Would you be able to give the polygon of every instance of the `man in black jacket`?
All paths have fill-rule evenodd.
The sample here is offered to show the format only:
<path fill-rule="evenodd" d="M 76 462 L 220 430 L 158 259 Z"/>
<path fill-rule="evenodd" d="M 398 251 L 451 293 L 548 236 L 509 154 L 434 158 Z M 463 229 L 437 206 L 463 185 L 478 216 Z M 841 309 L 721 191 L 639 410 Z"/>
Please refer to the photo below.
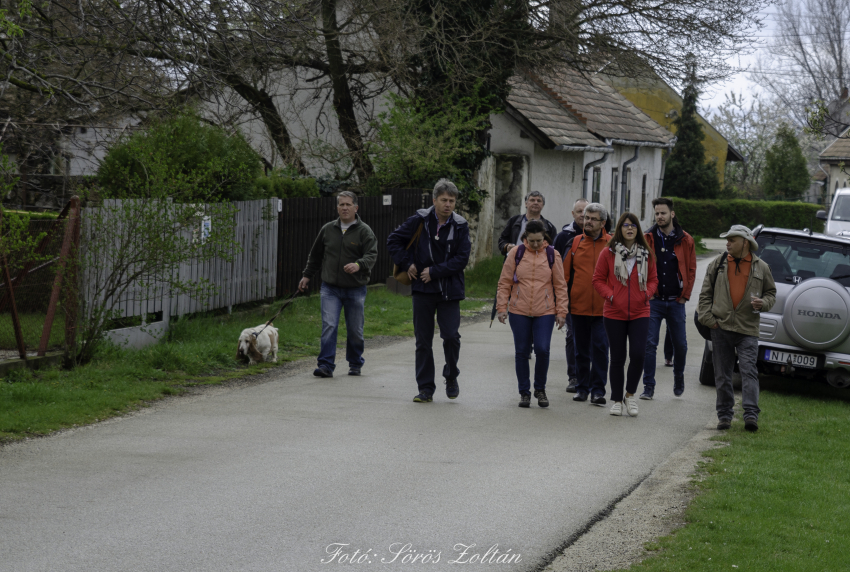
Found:
<path fill-rule="evenodd" d="M 471 247 L 468 222 L 454 211 L 458 194 L 458 188 L 446 178 L 436 183 L 432 196 L 433 206 L 427 209 L 421 209 L 390 234 L 387 240 L 388 251 L 394 263 L 401 269 L 406 269 L 412 285 L 414 334 L 416 340 L 415 361 L 415 373 L 419 391 L 412 401 L 419 403 L 430 403 L 436 390 L 434 357 L 432 348 L 435 329 L 435 316 L 440 329 L 446 363 L 443 372 L 447 397 L 452 400 L 459 396 L 458 375 L 458 364 L 460 345 L 460 301 L 465 298 L 464 270 L 469 260 Z M 410 243 L 419 232 L 418 238 Z"/>
<path fill-rule="evenodd" d="M 322 330 L 321 345 L 315 376 L 326 378 L 333 377 L 340 313 L 344 308 L 347 328 L 346 358 L 349 363 L 349 375 L 360 375 L 364 361 L 362 356 L 364 349 L 363 331 L 365 318 L 364 309 L 367 285 L 377 258 L 377 240 L 372 230 L 357 215 L 358 207 L 356 194 L 344 190 L 337 197 L 337 207 L 339 218 L 324 225 L 312 246 L 299 288 L 303 292 L 308 288 L 310 280 L 320 271 L 322 280 L 321 293 Z"/>
<path fill-rule="evenodd" d="M 500 252 L 505 255 L 516 245 L 519 238 L 523 234 L 525 226 L 529 220 L 540 220 L 544 223 L 549 240 L 553 241 L 557 233 L 556 227 L 542 216 L 542 210 L 545 204 L 545 199 L 539 191 L 532 191 L 525 197 L 526 213 L 511 217 L 499 238 L 498 244 Z"/>
<path fill-rule="evenodd" d="M 584 210 L 588 202 L 585 198 L 580 198 L 575 201 L 572 212 L 574 221 L 564 226 L 561 232 L 555 237 L 553 247 L 564 258 L 567 253 L 568 245 L 575 236 L 584 232 Z M 566 327 L 565 325 L 566 337 L 565 351 L 568 370 L 568 385 L 566 389 L 567 393 L 577 393 L 577 379 L 576 362 L 571 315 L 567 313 Z"/>

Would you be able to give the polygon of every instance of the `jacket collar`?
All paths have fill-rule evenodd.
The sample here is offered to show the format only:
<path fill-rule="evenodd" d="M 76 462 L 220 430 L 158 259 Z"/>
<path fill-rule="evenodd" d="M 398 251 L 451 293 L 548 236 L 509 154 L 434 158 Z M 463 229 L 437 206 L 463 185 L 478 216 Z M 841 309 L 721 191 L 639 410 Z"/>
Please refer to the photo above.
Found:
<path fill-rule="evenodd" d="M 341 219 L 339 216 L 334 222 L 334 226 L 341 228 Z M 359 214 L 355 213 L 355 220 L 353 224 L 356 223 L 360 223 L 361 221 Z"/>

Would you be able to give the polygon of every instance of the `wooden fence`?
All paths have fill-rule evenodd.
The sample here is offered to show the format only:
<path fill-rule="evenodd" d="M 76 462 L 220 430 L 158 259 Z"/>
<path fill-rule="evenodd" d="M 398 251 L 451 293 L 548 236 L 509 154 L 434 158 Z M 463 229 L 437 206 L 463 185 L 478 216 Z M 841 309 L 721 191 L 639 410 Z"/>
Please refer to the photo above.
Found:
<path fill-rule="evenodd" d="M 281 297 L 295 290 L 304 270 L 311 247 L 322 226 L 338 217 L 335 198 L 297 198 L 284 200 L 279 218 L 277 285 L 277 296 Z M 358 197 L 360 218 L 375 232 L 378 244 L 378 259 L 372 271 L 370 284 L 384 282 L 391 273 L 392 265 L 386 245 L 388 235 L 418 210 L 430 202 L 420 189 L 393 189 L 385 192 L 383 196 Z M 318 289 L 321 282 L 318 277 L 311 281 L 311 289 Z"/>
<path fill-rule="evenodd" d="M 236 239 L 242 251 L 236 253 L 232 262 L 216 259 L 179 265 L 179 279 L 194 282 L 205 279 L 215 286 L 216 293 L 204 299 L 196 299 L 186 295 L 171 296 L 163 290 L 151 295 L 151 285 L 130 287 L 120 298 L 116 309 L 122 318 L 151 316 L 157 321 L 187 314 L 229 307 L 239 304 L 285 296 L 295 290 L 304 270 L 309 252 L 319 231 L 324 224 L 337 218 L 336 197 L 318 198 L 271 199 L 236 203 Z M 378 240 L 378 258 L 371 275 L 371 283 L 384 282 L 391 273 L 392 265 L 386 246 L 387 236 L 418 209 L 430 203 L 420 189 L 394 189 L 381 196 L 359 198 L 359 215 L 372 229 Z M 87 239 L 93 231 L 83 210 L 83 250 Z M 317 289 L 322 282 L 317 278 L 311 282 L 311 289 Z M 83 285 L 82 290 L 89 299 L 91 288 Z"/>
<path fill-rule="evenodd" d="M 279 199 L 235 202 L 235 240 L 239 247 L 231 262 L 218 258 L 205 261 L 181 264 L 177 270 L 180 281 L 196 282 L 207 279 L 214 288 L 214 293 L 207 298 L 197 299 L 184 294 L 173 296 L 162 287 L 155 284 L 132 284 L 118 299 L 115 309 L 122 318 L 153 315 L 155 321 L 166 320 L 172 315 L 182 315 L 232 306 L 238 304 L 271 298 L 275 296 L 276 281 Z M 95 302 L 97 288 L 92 284 L 101 276 L 109 272 L 114 264 L 107 252 L 99 267 L 83 273 L 81 288 L 88 304 Z M 82 250 L 87 249 L 86 241 L 97 231 L 91 221 L 100 220 L 89 208 L 83 211 Z M 99 216 L 112 216 L 121 201 L 108 201 L 103 205 L 110 208 Z M 116 244 L 127 238 L 115 237 Z M 109 225 L 110 231 L 115 232 L 115 226 Z"/>

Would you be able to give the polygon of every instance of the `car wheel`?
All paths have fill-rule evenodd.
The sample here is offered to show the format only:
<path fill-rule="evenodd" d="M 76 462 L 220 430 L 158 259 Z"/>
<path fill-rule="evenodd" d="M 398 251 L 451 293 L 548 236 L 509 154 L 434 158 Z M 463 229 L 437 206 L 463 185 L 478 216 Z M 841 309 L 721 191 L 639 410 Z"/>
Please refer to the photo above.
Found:
<path fill-rule="evenodd" d="M 712 353 L 708 340 L 705 341 L 705 346 L 699 373 L 699 381 L 702 385 L 711 386 L 715 386 L 715 381 L 714 368 L 712 358 Z"/>

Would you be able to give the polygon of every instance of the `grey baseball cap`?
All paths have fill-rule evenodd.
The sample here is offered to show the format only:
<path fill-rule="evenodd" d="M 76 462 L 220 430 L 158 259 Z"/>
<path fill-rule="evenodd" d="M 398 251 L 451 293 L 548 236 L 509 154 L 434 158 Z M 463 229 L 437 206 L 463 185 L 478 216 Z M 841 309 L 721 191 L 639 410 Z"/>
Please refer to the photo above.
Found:
<path fill-rule="evenodd" d="M 748 227 L 741 225 L 733 225 L 728 232 L 720 234 L 720 238 L 725 238 L 739 236 L 748 240 L 750 244 L 750 251 L 754 252 L 758 250 L 759 246 L 751 231 Z"/>

